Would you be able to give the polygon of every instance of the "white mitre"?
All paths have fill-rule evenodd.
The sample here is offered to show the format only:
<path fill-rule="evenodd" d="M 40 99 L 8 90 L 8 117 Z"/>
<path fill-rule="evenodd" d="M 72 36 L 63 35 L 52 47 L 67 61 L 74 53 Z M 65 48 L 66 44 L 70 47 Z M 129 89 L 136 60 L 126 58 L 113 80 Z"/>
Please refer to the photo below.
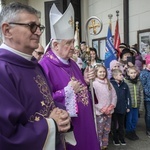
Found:
<path fill-rule="evenodd" d="M 70 3 L 67 9 L 64 13 L 63 15 L 57 8 L 55 4 L 53 4 L 49 13 L 50 22 L 51 32 L 51 39 L 73 39 L 74 37 L 74 10 L 72 4 Z"/>

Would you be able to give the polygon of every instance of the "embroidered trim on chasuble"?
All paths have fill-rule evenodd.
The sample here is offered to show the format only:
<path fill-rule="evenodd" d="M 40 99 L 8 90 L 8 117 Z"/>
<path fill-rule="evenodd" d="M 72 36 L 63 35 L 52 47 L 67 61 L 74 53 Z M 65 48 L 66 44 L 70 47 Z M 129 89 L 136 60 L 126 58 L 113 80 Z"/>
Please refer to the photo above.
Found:
<path fill-rule="evenodd" d="M 48 117 L 52 109 L 55 108 L 55 105 L 53 100 L 48 86 L 46 82 L 42 76 L 40 75 L 35 75 L 37 76 L 33 78 L 37 85 L 41 94 L 42 94 L 43 98 L 42 102 L 41 100 L 41 105 L 42 109 L 38 112 L 35 112 L 35 114 L 31 116 L 30 117 L 29 121 L 33 122 L 34 121 L 38 121 L 42 119 L 44 116 L 45 118 Z"/>
<path fill-rule="evenodd" d="M 88 91 L 87 86 L 85 86 L 82 82 L 81 85 L 82 83 L 82 88 L 79 94 L 78 92 L 76 95 L 76 99 L 77 103 L 81 102 L 84 106 L 88 106 L 89 103 L 88 98 Z M 82 81 L 77 80 L 74 75 L 72 75 L 68 74 L 64 69 L 60 67 L 60 69 L 64 71 L 68 76 L 70 76 L 71 81 L 72 79 L 77 81 L 80 82 Z M 51 54 L 47 53 L 46 56 L 47 57 L 52 60 L 57 61 L 55 62 L 59 62 L 57 58 L 56 58 Z M 72 69 L 72 74 L 73 74 L 73 70 Z"/>
<path fill-rule="evenodd" d="M 89 102 L 88 99 L 88 91 L 86 86 L 84 85 L 83 85 L 81 90 L 80 93 L 77 93 L 77 102 L 79 102 L 83 103 L 84 106 L 88 106 Z"/>
<path fill-rule="evenodd" d="M 69 113 L 71 117 L 77 117 L 78 111 L 78 107 L 76 99 L 76 94 L 74 92 L 73 87 L 72 89 L 71 85 L 69 85 L 64 88 L 65 94 L 65 104 L 67 112 Z"/>
<path fill-rule="evenodd" d="M 46 53 L 46 57 L 49 57 L 47 58 L 57 61 L 55 62 L 59 62 L 57 58 L 55 58 L 52 54 Z"/>

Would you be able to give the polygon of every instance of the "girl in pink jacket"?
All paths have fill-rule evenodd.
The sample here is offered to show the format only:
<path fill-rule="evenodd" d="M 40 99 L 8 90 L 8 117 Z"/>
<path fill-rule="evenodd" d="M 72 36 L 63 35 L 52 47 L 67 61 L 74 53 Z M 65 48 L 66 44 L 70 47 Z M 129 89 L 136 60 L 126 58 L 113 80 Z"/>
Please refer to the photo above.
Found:
<path fill-rule="evenodd" d="M 101 148 L 102 150 L 107 149 L 108 143 L 109 134 L 111 125 L 111 117 L 115 107 L 116 106 L 117 98 L 115 90 L 110 82 L 107 77 L 107 71 L 105 67 L 101 65 L 100 65 L 98 66 L 97 67 L 96 77 L 95 80 L 93 82 L 93 86 L 98 103 L 96 105 L 95 103 L 96 115 L 97 125 L 98 135 L 100 143 Z"/>

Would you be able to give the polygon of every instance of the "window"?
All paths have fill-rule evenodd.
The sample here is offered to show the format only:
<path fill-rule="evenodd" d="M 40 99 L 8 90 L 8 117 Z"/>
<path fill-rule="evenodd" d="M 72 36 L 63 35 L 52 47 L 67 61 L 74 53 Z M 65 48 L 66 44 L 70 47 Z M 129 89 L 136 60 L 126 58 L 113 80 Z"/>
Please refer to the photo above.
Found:
<path fill-rule="evenodd" d="M 106 37 L 102 38 L 94 39 L 92 41 L 92 47 L 94 47 L 97 51 L 97 53 L 100 59 L 103 60 L 105 59 L 105 53 L 106 41 Z"/>

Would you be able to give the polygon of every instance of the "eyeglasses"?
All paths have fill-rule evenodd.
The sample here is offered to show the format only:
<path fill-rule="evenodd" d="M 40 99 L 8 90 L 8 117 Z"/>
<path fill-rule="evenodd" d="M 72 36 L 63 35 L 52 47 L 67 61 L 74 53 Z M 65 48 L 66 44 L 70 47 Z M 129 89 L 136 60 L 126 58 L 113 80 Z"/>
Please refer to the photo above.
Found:
<path fill-rule="evenodd" d="M 41 52 L 35 51 L 38 55 L 43 55 L 45 53 Z"/>
<path fill-rule="evenodd" d="M 10 22 L 9 24 L 19 25 L 24 26 L 25 26 L 29 27 L 31 32 L 34 33 L 36 32 L 37 28 L 39 28 L 41 33 L 43 33 L 43 32 L 45 28 L 43 25 L 38 25 L 35 23 L 26 23 L 28 24 L 24 23 L 20 23 Z"/>

